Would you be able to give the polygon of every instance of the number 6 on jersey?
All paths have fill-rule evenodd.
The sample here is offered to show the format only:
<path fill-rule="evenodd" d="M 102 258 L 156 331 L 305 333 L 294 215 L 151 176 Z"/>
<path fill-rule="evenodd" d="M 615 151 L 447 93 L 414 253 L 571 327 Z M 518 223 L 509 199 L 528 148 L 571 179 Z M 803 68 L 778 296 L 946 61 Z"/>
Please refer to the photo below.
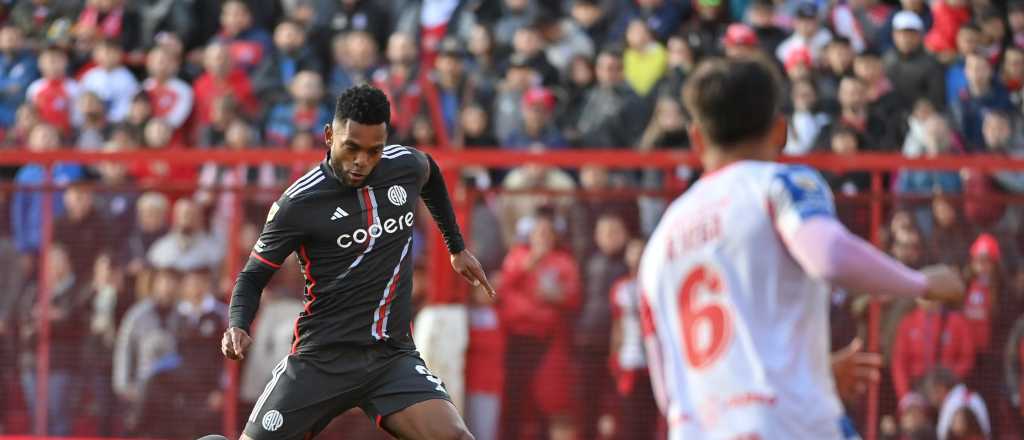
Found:
<path fill-rule="evenodd" d="M 724 284 L 718 274 L 706 266 L 698 266 L 687 275 L 682 285 L 679 295 L 679 310 L 687 362 L 695 369 L 702 369 L 707 367 L 718 359 L 725 350 L 731 337 L 732 319 L 728 308 L 717 299 L 724 297 Z M 702 301 L 698 300 L 700 296 L 709 298 Z"/>

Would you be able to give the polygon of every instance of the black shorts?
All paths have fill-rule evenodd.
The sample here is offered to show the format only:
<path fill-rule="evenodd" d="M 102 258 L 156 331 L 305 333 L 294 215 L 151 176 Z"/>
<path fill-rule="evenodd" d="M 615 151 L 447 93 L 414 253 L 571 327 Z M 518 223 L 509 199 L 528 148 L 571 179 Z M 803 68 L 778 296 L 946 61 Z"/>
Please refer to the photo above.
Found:
<path fill-rule="evenodd" d="M 314 362 L 299 355 L 288 355 L 275 367 L 271 379 L 251 412 L 244 433 L 255 440 L 278 439 L 303 439 L 320 432 L 337 416 L 353 407 L 359 407 L 380 426 L 382 418 L 420 402 L 435 399 L 451 400 L 441 380 L 428 370 L 418 352 L 412 349 L 398 349 L 385 344 L 380 344 L 370 347 L 351 350 L 336 357 L 332 370 L 337 368 L 337 362 L 343 362 L 350 367 L 341 372 L 327 373 Z"/>

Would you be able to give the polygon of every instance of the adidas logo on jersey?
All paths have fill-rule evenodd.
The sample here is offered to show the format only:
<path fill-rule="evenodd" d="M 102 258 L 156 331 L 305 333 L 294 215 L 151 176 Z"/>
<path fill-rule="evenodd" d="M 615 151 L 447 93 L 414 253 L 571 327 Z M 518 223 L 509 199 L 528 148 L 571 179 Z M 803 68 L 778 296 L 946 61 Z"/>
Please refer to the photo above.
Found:
<path fill-rule="evenodd" d="M 335 211 L 334 212 L 330 218 L 330 220 L 334 221 L 342 218 L 348 216 L 348 213 L 345 211 L 340 207 L 336 207 Z"/>

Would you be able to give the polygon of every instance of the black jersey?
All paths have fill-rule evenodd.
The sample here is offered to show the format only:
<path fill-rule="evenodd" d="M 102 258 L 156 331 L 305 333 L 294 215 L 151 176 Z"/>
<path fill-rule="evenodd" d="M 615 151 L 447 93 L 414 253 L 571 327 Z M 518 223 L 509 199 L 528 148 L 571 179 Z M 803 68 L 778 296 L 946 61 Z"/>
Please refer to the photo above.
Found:
<path fill-rule="evenodd" d="M 411 147 L 393 145 L 385 148 L 379 163 L 359 187 L 348 186 L 335 173 L 326 159 L 295 181 L 270 208 L 263 229 L 244 272 L 278 268 L 288 255 L 296 251 L 305 281 L 304 310 L 297 319 L 292 353 L 329 362 L 330 351 L 324 348 L 363 346 L 385 341 L 402 346 L 413 347 L 410 331 L 412 274 L 411 250 L 417 203 L 433 162 L 423 153 Z M 248 320 L 240 317 L 232 305 L 232 325 L 248 328 Z"/>

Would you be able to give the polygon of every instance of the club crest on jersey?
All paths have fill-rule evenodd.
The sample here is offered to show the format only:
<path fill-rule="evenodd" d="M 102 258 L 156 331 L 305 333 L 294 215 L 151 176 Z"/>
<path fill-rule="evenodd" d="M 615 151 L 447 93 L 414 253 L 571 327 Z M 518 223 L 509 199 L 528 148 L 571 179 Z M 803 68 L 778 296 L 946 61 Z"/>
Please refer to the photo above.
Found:
<path fill-rule="evenodd" d="M 401 206 L 405 204 L 407 200 L 407 194 L 405 190 L 402 186 L 394 185 L 389 188 L 387 193 L 389 201 L 396 206 Z"/>
<path fill-rule="evenodd" d="M 262 420 L 262 425 L 264 429 L 270 432 L 277 431 L 283 424 L 283 416 L 278 410 L 272 410 L 267 412 L 264 416 Z"/>

